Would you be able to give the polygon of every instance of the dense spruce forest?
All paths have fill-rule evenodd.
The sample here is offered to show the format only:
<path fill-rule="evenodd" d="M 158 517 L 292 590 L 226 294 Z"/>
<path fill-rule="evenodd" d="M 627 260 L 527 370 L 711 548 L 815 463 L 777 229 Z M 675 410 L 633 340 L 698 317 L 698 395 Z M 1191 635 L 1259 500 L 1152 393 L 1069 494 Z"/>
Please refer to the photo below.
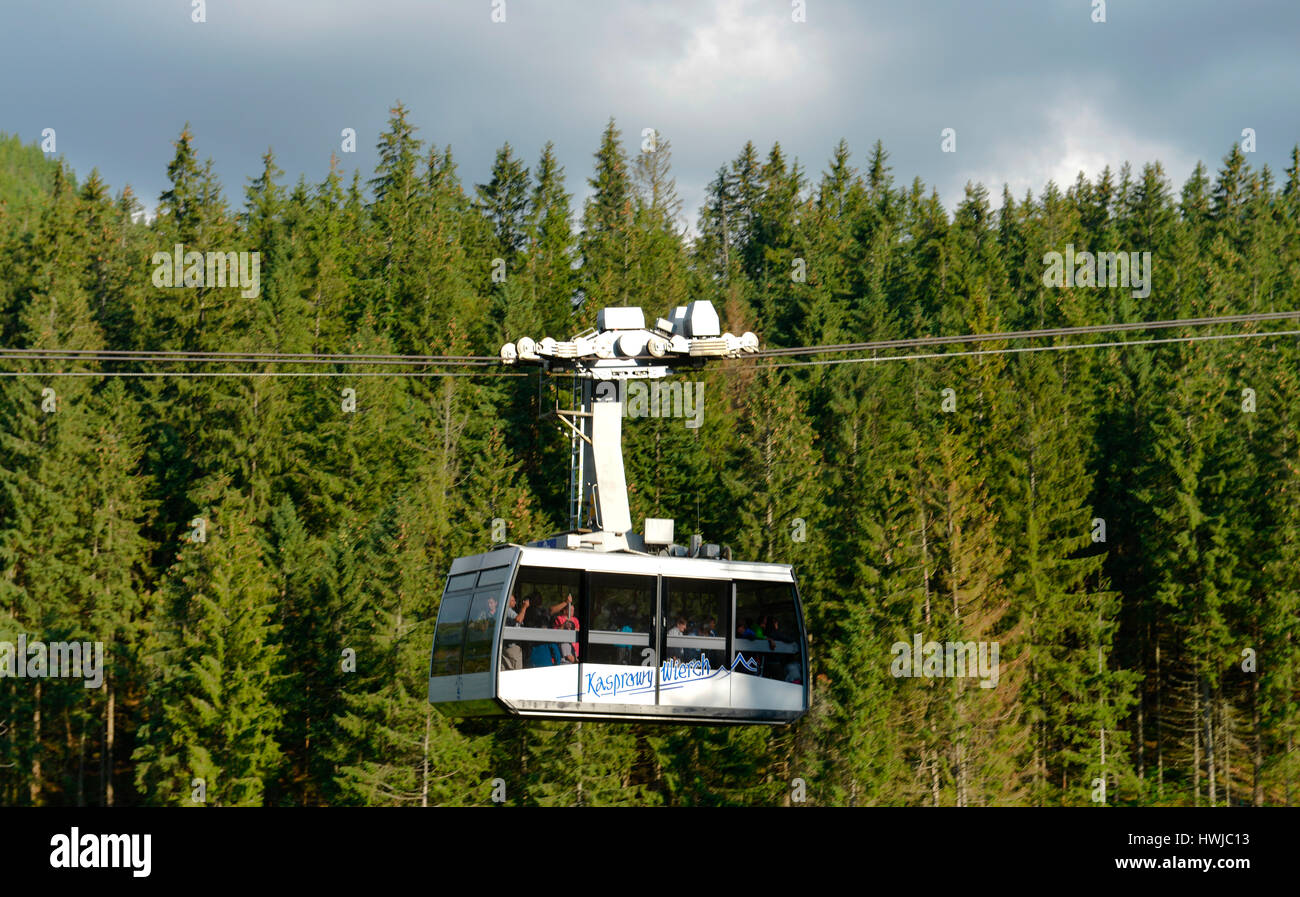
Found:
<path fill-rule="evenodd" d="M 345 377 L 118 376 L 140 365 L 80 358 L 0 361 L 0 640 L 102 640 L 107 654 L 101 688 L 76 679 L 0 678 L 0 803 L 7 805 L 194 805 L 197 778 L 205 805 L 487 805 L 500 778 L 508 805 L 1287 805 L 1300 798 L 1300 347 L 1293 336 L 780 368 L 732 361 L 705 372 L 703 426 L 671 418 L 629 419 L 624 433 L 633 518 L 667 517 L 746 558 L 794 564 L 808 615 L 814 706 L 798 724 L 780 728 L 446 720 L 427 705 L 425 673 L 443 578 L 452 558 L 487 549 L 497 517 L 517 543 L 567 528 L 568 441 L 547 412 L 564 393 L 537 376 L 411 377 L 353 365 Z M 651 319 L 695 298 L 711 299 L 729 331 L 754 330 L 766 348 L 1300 309 L 1300 149 L 1280 177 L 1232 147 L 1215 172 L 1198 164 L 1178 192 L 1158 162 L 1017 197 L 970 184 L 952 214 L 919 180 L 903 182 L 880 143 L 856 160 L 842 141 L 816 174 L 775 144 L 765 153 L 750 143 L 721 167 L 689 232 L 672 176 L 670 141 L 629 152 L 611 120 L 588 172 L 565 172 L 552 147 L 499 149 L 487 184 L 462 184 L 451 149 L 423 142 L 402 106 L 393 110 L 369 179 L 331 159 L 322 181 L 287 183 L 270 150 L 238 199 L 227 195 L 186 126 L 151 221 L 132 192 L 74 172 L 15 137 L 0 137 L 0 326 L 7 349 L 490 355 L 520 335 L 566 337 L 591 326 L 601 306 L 642 305 Z M 893 643 L 924 638 L 999 642 L 999 683 L 892 676 Z M 238 286 L 155 287 L 154 253 L 260 251 L 260 296 L 243 297 Z M 1151 290 L 1044 285 L 1046 253 L 1151 252 Z M 177 363 L 152 370 L 221 372 L 226 367 Z"/>

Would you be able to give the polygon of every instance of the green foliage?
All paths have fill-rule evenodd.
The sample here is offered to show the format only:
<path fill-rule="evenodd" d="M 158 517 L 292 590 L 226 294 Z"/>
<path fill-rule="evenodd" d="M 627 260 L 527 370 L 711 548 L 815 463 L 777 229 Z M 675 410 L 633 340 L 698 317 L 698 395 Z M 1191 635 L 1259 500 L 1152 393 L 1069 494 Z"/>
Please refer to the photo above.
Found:
<path fill-rule="evenodd" d="M 772 368 L 784 359 L 722 364 L 678 383 L 704 397 L 698 428 L 683 402 L 627 419 L 625 441 L 632 516 L 666 516 L 745 557 L 795 566 L 810 642 L 813 707 L 795 726 L 718 728 L 444 719 L 427 704 L 425 672 L 443 577 L 452 558 L 487 548 L 497 517 L 517 543 L 563 527 L 568 442 L 547 411 L 569 400 L 564 380 L 388 377 L 380 364 L 335 377 L 126 377 L 128 362 L 84 361 L 71 350 L 495 355 L 506 339 L 573 336 L 605 305 L 641 305 L 652 319 L 698 297 L 713 300 L 730 332 L 754 331 L 771 348 L 1300 308 L 1300 147 L 1279 180 L 1234 146 L 1215 170 L 1198 164 L 1176 195 L 1158 162 L 1016 197 L 970 184 L 953 213 L 918 180 L 899 185 L 882 143 L 857 160 L 843 141 L 815 175 L 775 143 L 766 154 L 748 141 L 709 183 L 693 237 L 682 217 L 667 136 L 629 154 L 613 119 L 601 134 L 580 217 L 552 144 L 529 169 L 508 143 L 498 150 L 486 183 L 464 190 L 450 148 L 427 144 L 400 103 L 377 141 L 378 167 L 368 179 L 331 161 L 322 181 L 285 183 L 271 150 L 232 206 L 187 125 L 178 136 L 154 221 L 127 187 L 115 196 L 95 171 L 80 182 L 37 148 L 0 134 L 0 327 L 6 347 L 69 351 L 39 364 L 7 358 L 0 388 L 0 635 L 104 641 L 106 682 L 94 690 L 75 680 L 0 680 L 0 803 L 193 805 L 199 778 L 208 804 L 487 805 L 500 778 L 509 805 L 1074 805 L 1111 804 L 1291 804 L 1300 786 L 1300 436 L 1292 400 L 1300 386 L 1300 348 L 1278 339 L 937 358 Z M 1151 292 L 1043 284 L 1044 254 L 1082 250 L 1151 252 Z M 999 643 L 999 683 L 893 675 L 896 647 L 923 640 Z M 155 287 L 153 254 L 258 251 L 262 289 L 254 299 L 229 286 Z"/>
<path fill-rule="evenodd" d="M 228 499 L 207 520 L 205 542 L 189 542 L 180 549 L 158 596 L 165 622 L 149 638 L 150 701 L 156 706 L 149 722 L 142 725 L 135 757 L 137 786 L 149 802 L 194 806 L 194 779 L 202 779 L 206 804 L 214 806 L 262 805 L 267 781 L 282 761 L 278 738 L 283 709 L 271 700 L 282 661 L 274 612 L 275 587 L 247 510 L 235 499 Z"/>

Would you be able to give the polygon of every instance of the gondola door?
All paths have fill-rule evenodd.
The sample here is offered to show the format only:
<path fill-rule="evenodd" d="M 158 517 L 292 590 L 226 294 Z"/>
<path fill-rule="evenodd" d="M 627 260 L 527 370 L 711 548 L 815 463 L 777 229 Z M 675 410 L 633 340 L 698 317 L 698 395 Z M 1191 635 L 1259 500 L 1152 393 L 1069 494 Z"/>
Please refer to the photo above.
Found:
<path fill-rule="evenodd" d="M 537 702 L 551 705 L 577 702 L 580 659 L 579 647 L 581 570 L 522 565 L 508 596 L 503 630 L 498 693 L 503 699 L 524 706 Z"/>
<path fill-rule="evenodd" d="M 666 707 L 687 708 L 726 708 L 730 706 L 730 689 L 726 664 L 728 634 L 732 612 L 732 582 L 727 580 L 663 577 L 661 594 L 659 657 L 659 704 Z"/>
<path fill-rule="evenodd" d="M 658 614 L 658 577 L 650 575 L 598 572 L 588 572 L 585 595 L 587 625 L 583 645 L 579 682 L 581 702 L 612 705 L 656 705 L 657 633 L 655 624 Z"/>

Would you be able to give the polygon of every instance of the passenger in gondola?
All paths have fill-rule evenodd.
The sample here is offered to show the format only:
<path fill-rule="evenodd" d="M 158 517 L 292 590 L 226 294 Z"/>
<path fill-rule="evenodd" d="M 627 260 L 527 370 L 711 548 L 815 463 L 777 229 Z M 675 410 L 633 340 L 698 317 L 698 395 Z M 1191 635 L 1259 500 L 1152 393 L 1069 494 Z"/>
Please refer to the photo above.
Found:
<path fill-rule="evenodd" d="M 789 640 L 779 628 L 779 622 L 777 617 L 772 616 L 768 618 L 768 623 L 766 629 L 766 636 L 769 642 L 770 650 L 777 651 L 777 642 L 785 642 Z"/>
<path fill-rule="evenodd" d="M 493 626 L 495 619 L 498 606 L 497 600 L 493 597 L 489 597 L 486 602 L 486 606 L 479 611 L 469 623 L 471 629 L 483 631 L 490 630 Z"/>
<path fill-rule="evenodd" d="M 502 670 L 517 670 L 523 668 L 523 656 L 522 647 L 518 641 L 508 641 L 508 634 L 504 641 L 502 652 Z M 519 607 L 516 597 L 513 593 L 509 596 L 505 614 L 504 626 L 509 627 L 519 627 L 521 614 L 525 612 L 529 602 L 525 598 L 523 609 Z"/>
<path fill-rule="evenodd" d="M 617 663 L 621 665 L 632 665 L 634 646 L 630 643 L 621 643 L 615 646 L 617 649 Z M 619 617 L 624 621 L 618 631 L 624 633 L 633 633 L 634 630 L 630 622 L 630 616 L 625 613 Z"/>
<path fill-rule="evenodd" d="M 572 595 L 568 595 L 565 601 L 555 606 L 560 609 L 558 614 L 552 618 L 552 628 L 577 631 L 580 627 L 578 620 L 574 614 L 573 600 Z M 560 643 L 560 649 L 564 662 L 578 662 L 579 644 L 575 641 L 571 643 Z"/>
<path fill-rule="evenodd" d="M 671 637 L 686 635 L 687 621 L 684 617 L 679 616 L 673 626 L 668 629 L 667 635 Z M 686 649 L 679 647 L 674 647 L 666 649 L 666 654 L 668 658 L 684 659 L 686 656 Z"/>
<path fill-rule="evenodd" d="M 577 643 L 561 642 L 559 646 L 561 654 L 561 661 L 564 663 L 576 663 L 578 659 L 577 655 L 578 649 Z M 575 631 L 575 623 L 571 620 L 565 620 L 558 628 L 570 631 Z"/>
<path fill-rule="evenodd" d="M 544 642 L 536 642 L 530 652 L 529 661 L 529 667 L 544 667 L 557 665 L 561 662 L 558 645 L 553 642 L 548 641 Z M 539 607 L 529 612 L 530 626 L 534 628 L 545 629 L 550 628 L 550 613 L 545 607 Z"/>
<path fill-rule="evenodd" d="M 534 624 L 528 619 L 529 608 L 537 608 L 540 604 L 540 596 L 534 591 L 525 596 L 518 609 L 517 615 L 514 619 L 514 625 L 523 626 L 531 626 Z"/>

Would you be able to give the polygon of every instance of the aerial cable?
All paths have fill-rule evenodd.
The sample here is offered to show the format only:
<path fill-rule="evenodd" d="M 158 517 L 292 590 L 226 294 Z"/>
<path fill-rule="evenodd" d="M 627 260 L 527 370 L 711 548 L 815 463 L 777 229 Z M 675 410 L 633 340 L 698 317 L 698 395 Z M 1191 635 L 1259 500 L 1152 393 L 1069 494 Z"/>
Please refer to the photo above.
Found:
<path fill-rule="evenodd" d="M 283 364 L 334 364 L 444 366 L 450 367 L 496 365 L 500 361 L 494 357 L 472 356 L 366 355 L 349 355 L 273 353 L 231 353 L 176 351 L 154 352 L 119 350 L 22 349 L 0 348 L 0 359 L 75 360 L 106 362 L 118 362 L 131 361 L 145 363 L 260 363 Z"/>
<path fill-rule="evenodd" d="M 506 372 L 442 372 L 420 371 L 384 371 L 372 372 L 350 371 L 333 372 L 321 371 L 296 372 L 290 371 L 50 371 L 0 371 L 0 377 L 34 376 L 39 377 L 170 377 L 189 378 L 212 377 L 343 377 L 347 378 L 376 377 L 438 378 L 443 377 L 478 378 L 511 378 L 528 376 L 524 373 Z"/>
<path fill-rule="evenodd" d="M 781 368 L 805 366 L 825 366 L 843 364 L 868 363 L 959 357 L 965 357 L 1083 349 L 1113 348 L 1174 343 L 1190 343 L 1202 341 L 1259 338 L 1278 336 L 1300 336 L 1300 330 L 1218 334 L 1194 336 L 1124 340 L 1096 343 L 1075 343 L 978 350 L 967 350 L 899 355 L 885 355 L 854 358 L 786 362 L 750 365 L 745 368 L 734 366 L 719 369 L 728 372 L 738 372 L 752 367 L 763 368 Z"/>
<path fill-rule="evenodd" d="M 754 358 L 866 351 L 884 349 L 1021 339 L 1038 339 L 1050 337 L 1202 326 L 1218 324 L 1247 323 L 1300 318 L 1300 310 L 1273 312 L 1141 322 L 1133 322 L 1004 332 L 985 334 L 969 334 L 949 336 L 932 336 L 879 340 L 866 342 L 760 350 L 753 354 Z"/>
<path fill-rule="evenodd" d="M 501 360 L 495 356 L 451 355 L 243 352 L 0 348 L 0 361 L 74 361 L 109 364 L 132 362 L 139 364 L 211 364 L 322 365 L 383 367 L 454 368 L 496 366 Z M 877 352 L 883 350 L 1138 331 L 1292 319 L 1300 317 L 1300 310 L 1052 328 L 980 334 L 914 337 L 839 344 L 765 349 L 744 356 L 753 359 L 776 358 L 826 354 Z M 816 364 L 866 362 L 881 360 L 913 360 L 953 355 L 1013 354 L 1027 349 L 1009 349 L 974 352 L 917 353 L 910 355 L 824 361 Z M 237 371 L 222 373 L 227 376 L 362 376 L 357 372 L 259 372 Z M 1199 339 L 1137 340 L 1108 343 L 1039 347 L 1035 350 L 1158 344 L 1164 342 L 1195 342 Z M 365 376 L 451 376 L 441 372 L 379 371 Z M 1237 334 L 1226 339 L 1256 335 L 1287 335 L 1290 330 L 1268 334 Z M 97 376 L 99 372 L 67 372 L 58 375 Z M 149 371 L 120 372 L 124 376 L 150 376 Z M 814 362 L 757 365 L 761 367 L 781 367 Z M 478 376 L 520 376 L 482 371 Z M 158 372 L 165 375 L 182 376 L 182 372 Z M 196 371 L 185 375 L 206 376 Z M 9 377 L 18 372 L 0 373 Z"/>

